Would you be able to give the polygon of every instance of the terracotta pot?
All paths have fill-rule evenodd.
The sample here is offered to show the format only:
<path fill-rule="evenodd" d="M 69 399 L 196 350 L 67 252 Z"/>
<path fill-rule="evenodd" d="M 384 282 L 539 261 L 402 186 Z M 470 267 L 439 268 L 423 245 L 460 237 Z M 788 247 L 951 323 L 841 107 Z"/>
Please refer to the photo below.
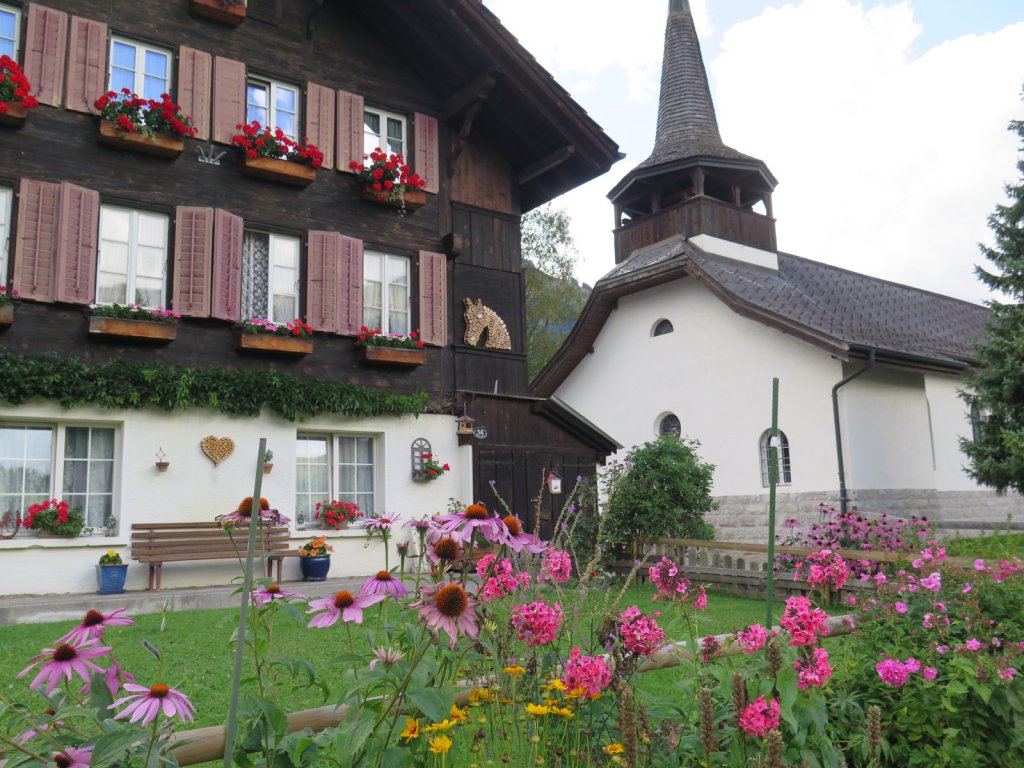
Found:
<path fill-rule="evenodd" d="M 426 193 L 421 189 L 413 190 L 407 189 L 404 194 L 404 207 L 406 211 L 414 211 L 422 207 L 426 204 Z M 403 205 L 402 201 L 384 199 L 380 199 L 377 193 L 365 186 L 361 187 L 361 198 L 365 201 L 395 208 L 402 209 Z"/>
<path fill-rule="evenodd" d="M 408 348 L 388 347 L 375 345 L 358 346 L 358 357 L 361 362 L 376 364 L 403 366 L 418 366 L 426 363 L 427 350 L 423 348 L 412 349 Z"/>
<path fill-rule="evenodd" d="M 26 121 L 28 110 L 23 107 L 20 102 L 4 102 L 7 106 L 6 112 L 0 114 L 0 125 L 5 125 L 16 128 L 22 127 Z"/>
<path fill-rule="evenodd" d="M 89 320 L 88 334 L 98 336 L 118 337 L 156 343 L 165 343 L 176 339 L 177 324 L 142 320 L 136 320 L 91 316 Z"/>
<path fill-rule="evenodd" d="M 206 18 L 232 27 L 240 25 L 246 18 L 246 4 L 227 5 L 217 0 L 189 0 L 189 12 L 196 16 Z"/>
<path fill-rule="evenodd" d="M 267 475 L 271 474 L 274 465 L 271 463 L 265 463 L 263 466 L 263 472 Z"/>
<path fill-rule="evenodd" d="M 266 180 L 297 186 L 307 186 L 316 179 L 316 170 L 310 166 L 286 160 L 264 157 L 250 158 L 243 156 L 242 174 Z"/>
<path fill-rule="evenodd" d="M 7 305 L 3 306 L 0 306 L 0 327 L 4 327 L 12 325 L 14 320 L 14 310 L 13 305 Z"/>
<path fill-rule="evenodd" d="M 238 340 L 238 349 L 286 355 L 305 355 L 313 352 L 313 341 L 311 337 L 303 337 L 283 336 L 275 334 L 241 333 Z"/>
<path fill-rule="evenodd" d="M 181 155 L 184 149 L 184 138 L 165 134 L 158 134 L 151 137 L 135 132 L 128 132 L 122 131 L 112 122 L 104 120 L 100 122 L 99 127 L 98 140 L 100 144 L 114 148 L 148 155 L 166 159 L 175 159 Z"/>

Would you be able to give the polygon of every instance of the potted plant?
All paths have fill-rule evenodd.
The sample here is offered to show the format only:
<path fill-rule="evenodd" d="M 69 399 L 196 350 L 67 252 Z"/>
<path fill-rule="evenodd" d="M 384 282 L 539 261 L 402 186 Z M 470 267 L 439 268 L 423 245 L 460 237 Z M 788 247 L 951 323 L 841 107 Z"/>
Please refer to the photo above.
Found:
<path fill-rule="evenodd" d="M 356 173 L 361 185 L 363 199 L 399 208 L 399 212 L 403 215 L 409 210 L 414 210 L 426 204 L 426 196 L 422 189 L 426 184 L 425 180 L 418 176 L 405 161 L 401 154 L 388 154 L 379 148 L 364 156 L 364 164 L 353 160 L 348 167 Z"/>
<path fill-rule="evenodd" d="M 18 128 L 22 126 L 26 119 L 28 110 L 35 108 L 38 104 L 37 99 L 30 94 L 30 83 L 16 62 L 8 56 L 0 56 L 0 124 L 12 126 Z"/>
<path fill-rule="evenodd" d="M 28 509 L 27 515 L 22 519 L 22 525 L 27 529 L 39 531 L 40 536 L 75 538 L 80 534 L 85 526 L 83 513 L 80 507 L 70 507 L 67 501 L 52 499 L 48 501 L 32 505 Z"/>
<path fill-rule="evenodd" d="M 18 296 L 17 291 L 5 285 L 0 285 L 0 327 L 5 327 L 13 324 L 14 316 L 14 303 Z"/>
<path fill-rule="evenodd" d="M 298 318 L 287 323 L 279 324 L 263 318 L 252 318 L 241 323 L 238 341 L 238 349 L 293 355 L 306 355 L 313 351 L 313 328 Z"/>
<path fill-rule="evenodd" d="M 120 594 L 125 591 L 126 573 L 129 564 L 123 563 L 121 556 L 114 550 L 109 550 L 100 557 L 97 567 L 99 594 Z"/>
<path fill-rule="evenodd" d="M 164 158 L 173 159 L 178 157 L 184 149 L 184 137 L 194 138 L 195 131 L 191 123 L 191 118 L 183 115 L 180 106 L 172 101 L 168 94 L 162 94 L 160 101 L 142 98 L 125 88 L 119 93 L 110 91 L 97 99 L 93 105 L 100 111 L 99 142 L 104 145 Z"/>
<path fill-rule="evenodd" d="M 116 536 L 118 523 L 117 518 L 111 514 L 106 517 L 104 523 L 105 532 L 108 537 Z"/>
<path fill-rule="evenodd" d="M 301 547 L 299 551 L 299 560 L 300 568 L 304 581 L 325 581 L 330 568 L 330 553 L 334 548 L 327 544 L 325 536 L 319 536 L 312 539 Z"/>
<path fill-rule="evenodd" d="M 161 307 L 150 309 L 134 304 L 125 305 L 111 304 L 90 307 L 89 327 L 88 331 L 90 335 L 101 336 L 112 336 L 159 343 L 174 340 L 181 315 Z"/>
<path fill-rule="evenodd" d="M 264 450 L 263 463 L 263 468 L 264 474 L 270 474 L 273 468 L 273 452 L 269 449 Z"/>
<path fill-rule="evenodd" d="M 238 26 L 246 19 L 246 0 L 189 0 L 189 11 L 194 15 L 202 17 L 230 26 Z"/>
<path fill-rule="evenodd" d="M 372 330 L 362 325 L 355 341 L 360 361 L 364 362 L 393 365 L 416 366 L 426 363 L 426 352 L 423 341 L 419 339 L 415 332 L 411 332 L 407 335 L 397 334 L 383 334 L 380 329 Z"/>
<path fill-rule="evenodd" d="M 348 527 L 349 523 L 364 516 L 355 503 L 332 500 L 328 502 L 318 502 L 316 506 L 315 518 L 319 520 L 322 527 L 340 530 Z"/>
<path fill-rule="evenodd" d="M 419 455 L 423 463 L 421 469 L 414 470 L 413 477 L 415 480 L 426 481 L 436 480 L 450 470 L 450 466 L 446 463 L 441 465 L 431 453 L 423 453 Z"/>
<path fill-rule="evenodd" d="M 286 136 L 280 128 L 273 131 L 260 125 L 257 120 L 247 124 L 238 124 L 235 128 L 242 132 L 232 137 L 232 142 L 243 150 L 243 173 L 255 177 L 298 186 L 305 186 L 315 180 L 317 170 L 323 164 L 323 153 L 303 136 L 303 143 L 297 142 Z"/>

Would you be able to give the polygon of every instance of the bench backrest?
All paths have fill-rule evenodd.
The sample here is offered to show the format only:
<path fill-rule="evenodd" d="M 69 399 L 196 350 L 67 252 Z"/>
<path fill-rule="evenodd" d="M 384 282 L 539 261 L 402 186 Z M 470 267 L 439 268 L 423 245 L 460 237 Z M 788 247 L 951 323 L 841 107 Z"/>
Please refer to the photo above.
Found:
<path fill-rule="evenodd" d="M 131 557 L 140 562 L 166 561 L 178 559 L 213 559 L 223 557 L 245 556 L 248 548 L 248 526 L 236 526 L 230 534 L 215 521 L 188 523 L 141 523 L 132 525 L 131 538 Z M 254 554 L 269 553 L 290 549 L 291 532 L 287 526 L 262 525 L 258 528 Z"/>

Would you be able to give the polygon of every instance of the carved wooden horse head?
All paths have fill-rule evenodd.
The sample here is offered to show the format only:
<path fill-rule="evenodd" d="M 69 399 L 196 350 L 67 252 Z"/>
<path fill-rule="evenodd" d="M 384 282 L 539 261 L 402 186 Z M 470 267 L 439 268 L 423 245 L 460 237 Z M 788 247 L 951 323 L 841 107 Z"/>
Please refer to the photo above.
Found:
<path fill-rule="evenodd" d="M 511 342 L 508 330 L 503 320 L 491 309 L 483 304 L 481 299 L 477 299 L 475 303 L 467 297 L 464 301 L 466 307 L 464 315 L 466 326 L 464 340 L 467 345 L 476 346 L 482 334 L 486 329 L 487 333 L 485 348 L 511 350 Z"/>

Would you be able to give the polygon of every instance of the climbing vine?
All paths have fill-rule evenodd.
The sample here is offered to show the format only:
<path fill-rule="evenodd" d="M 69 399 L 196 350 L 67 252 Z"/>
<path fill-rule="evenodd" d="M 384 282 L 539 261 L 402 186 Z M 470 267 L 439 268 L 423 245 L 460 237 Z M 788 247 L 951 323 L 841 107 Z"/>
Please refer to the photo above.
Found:
<path fill-rule="evenodd" d="M 264 408 L 290 421 L 299 421 L 325 414 L 359 417 L 422 413 L 428 402 L 427 393 L 407 395 L 341 382 L 332 382 L 300 377 L 271 370 L 258 372 L 215 368 L 200 369 L 162 364 L 115 361 L 94 365 L 73 357 L 64 357 L 51 354 L 21 355 L 0 351 L 0 399 L 16 406 L 36 398 L 57 401 L 66 409 L 91 404 L 110 409 L 135 409 L 152 406 L 168 411 L 208 407 L 230 415 L 258 416 Z"/>

